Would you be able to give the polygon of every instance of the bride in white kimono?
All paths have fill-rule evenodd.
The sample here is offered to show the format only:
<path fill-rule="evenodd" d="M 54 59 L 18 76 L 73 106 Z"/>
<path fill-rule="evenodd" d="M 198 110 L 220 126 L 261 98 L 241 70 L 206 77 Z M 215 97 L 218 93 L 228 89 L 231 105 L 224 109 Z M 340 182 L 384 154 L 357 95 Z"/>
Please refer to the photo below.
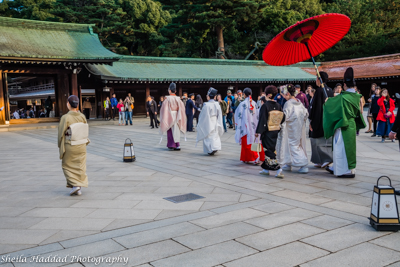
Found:
<path fill-rule="evenodd" d="M 221 150 L 221 138 L 224 132 L 222 117 L 222 112 L 219 103 L 215 101 L 215 97 L 218 91 L 211 87 L 207 94 L 207 98 L 208 102 L 204 103 L 204 104 L 199 116 L 199 121 L 197 127 L 197 136 L 196 145 L 199 141 L 203 141 L 203 147 L 204 153 L 208 153 L 209 155 L 213 155 L 219 150 Z"/>
<path fill-rule="evenodd" d="M 308 111 L 300 101 L 295 97 L 296 91 L 293 85 L 289 84 L 283 91 L 283 95 L 287 101 L 284 106 L 283 111 L 285 115 L 286 119 L 279 134 L 276 149 L 277 155 L 277 159 L 280 165 L 285 165 L 281 168 L 285 171 L 291 171 L 293 167 L 299 167 L 299 173 L 308 173 L 308 159 L 306 149 L 306 121 L 308 118 Z"/>

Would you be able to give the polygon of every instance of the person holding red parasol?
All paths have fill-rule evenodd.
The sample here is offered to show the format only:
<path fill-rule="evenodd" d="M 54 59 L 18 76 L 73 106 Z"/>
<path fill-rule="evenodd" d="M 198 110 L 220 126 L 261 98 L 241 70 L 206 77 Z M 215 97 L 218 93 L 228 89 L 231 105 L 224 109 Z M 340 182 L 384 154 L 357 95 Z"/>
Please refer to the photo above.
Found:
<path fill-rule="evenodd" d="M 332 174 L 340 178 L 355 178 L 356 160 L 356 131 L 366 127 L 360 108 L 360 100 L 362 95 L 358 94 L 355 88 L 355 84 L 353 68 L 349 67 L 344 74 L 343 87 L 344 91 L 338 96 L 328 99 L 324 106 L 323 113 L 323 124 L 324 134 L 326 139 L 333 137 L 333 166 L 326 166 L 326 170 Z"/>

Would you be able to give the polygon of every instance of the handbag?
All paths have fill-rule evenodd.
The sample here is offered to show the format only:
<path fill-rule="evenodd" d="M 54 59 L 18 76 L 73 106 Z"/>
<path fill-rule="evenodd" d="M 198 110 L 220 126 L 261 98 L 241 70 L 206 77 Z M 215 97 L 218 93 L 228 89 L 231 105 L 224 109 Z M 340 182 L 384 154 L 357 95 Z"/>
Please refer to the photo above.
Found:
<path fill-rule="evenodd" d="M 391 115 L 386 115 L 388 114 L 384 112 L 382 108 L 381 110 L 383 113 L 385 119 L 388 119 L 392 117 L 393 113 L 389 114 Z"/>
<path fill-rule="evenodd" d="M 388 114 L 384 114 L 384 116 L 386 119 L 391 118 L 393 114 L 387 115 Z"/>
<path fill-rule="evenodd" d="M 257 152 L 261 152 L 262 150 L 262 146 L 260 142 L 260 138 L 258 137 L 256 137 L 253 144 L 251 146 L 251 151 Z"/>

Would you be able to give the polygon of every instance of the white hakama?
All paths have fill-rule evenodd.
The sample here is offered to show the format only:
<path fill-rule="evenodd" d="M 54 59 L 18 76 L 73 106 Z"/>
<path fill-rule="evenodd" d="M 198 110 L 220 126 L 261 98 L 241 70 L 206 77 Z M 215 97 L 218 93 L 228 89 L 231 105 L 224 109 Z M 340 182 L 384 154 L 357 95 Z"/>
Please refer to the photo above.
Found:
<path fill-rule="evenodd" d="M 334 135 L 333 148 L 333 164 L 331 168 L 334 172 L 334 176 L 339 176 L 347 174 L 352 174 L 352 171 L 348 169 L 348 162 L 346 154 L 345 147 L 341 130 L 341 128 L 337 128 Z"/>
<path fill-rule="evenodd" d="M 197 126 L 197 138 L 196 143 L 203 140 L 203 147 L 204 153 L 210 153 L 221 150 L 221 136 L 223 135 L 224 131 L 222 120 L 222 112 L 219 103 L 212 100 L 208 101 L 210 102 L 205 103 L 200 113 L 199 118 L 199 122 Z"/>

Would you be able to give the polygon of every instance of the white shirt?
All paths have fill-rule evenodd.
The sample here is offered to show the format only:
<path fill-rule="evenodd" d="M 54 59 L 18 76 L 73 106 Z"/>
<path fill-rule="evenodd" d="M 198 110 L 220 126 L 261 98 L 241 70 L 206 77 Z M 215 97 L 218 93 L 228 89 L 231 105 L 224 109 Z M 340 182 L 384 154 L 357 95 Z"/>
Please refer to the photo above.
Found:
<path fill-rule="evenodd" d="M 16 119 L 20 119 L 20 117 L 17 111 L 16 110 L 13 114 L 14 118 Z"/>

